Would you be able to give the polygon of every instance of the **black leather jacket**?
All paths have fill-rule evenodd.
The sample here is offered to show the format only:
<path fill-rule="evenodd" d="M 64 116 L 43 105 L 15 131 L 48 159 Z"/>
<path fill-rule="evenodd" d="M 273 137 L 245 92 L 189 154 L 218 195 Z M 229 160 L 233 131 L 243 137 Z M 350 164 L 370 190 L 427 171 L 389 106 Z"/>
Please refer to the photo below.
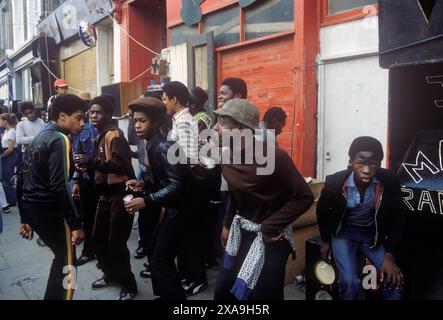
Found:
<path fill-rule="evenodd" d="M 377 179 L 381 181 L 381 187 L 376 196 L 376 208 L 375 212 L 376 230 L 374 237 L 374 246 L 378 243 L 385 243 L 385 251 L 398 255 L 400 244 L 404 238 L 405 228 L 405 213 L 402 205 L 402 201 L 400 184 L 394 171 L 380 168 L 376 175 Z M 335 234 L 340 230 L 343 218 L 347 209 L 347 191 L 346 182 L 351 173 L 351 170 L 345 170 L 326 177 L 325 186 L 321 193 L 317 206 L 317 212 L 318 224 L 322 240 L 325 242 L 331 242 L 331 236 Z"/>
<path fill-rule="evenodd" d="M 144 198 L 146 204 L 152 202 L 170 209 L 176 209 L 180 210 L 184 209 L 188 206 L 190 191 L 192 187 L 191 172 L 189 166 L 185 164 L 172 164 L 167 160 L 168 151 L 172 143 L 167 141 L 161 134 L 155 133 L 149 140 L 146 145 L 148 158 L 152 175 L 152 181 L 145 181 L 146 189 L 148 193 Z"/>
<path fill-rule="evenodd" d="M 37 135 L 28 147 L 26 151 L 22 169 L 19 175 L 17 185 L 18 201 L 22 223 L 28 223 L 28 218 L 26 213 L 23 209 L 23 202 L 32 206 L 32 204 L 48 204 L 54 207 L 64 218 L 72 230 L 80 229 L 82 225 L 81 218 L 78 212 L 71 194 L 69 182 L 72 177 L 74 170 L 71 148 L 71 142 L 68 136 L 69 133 L 65 131 L 54 123 L 50 123 L 44 130 Z"/>

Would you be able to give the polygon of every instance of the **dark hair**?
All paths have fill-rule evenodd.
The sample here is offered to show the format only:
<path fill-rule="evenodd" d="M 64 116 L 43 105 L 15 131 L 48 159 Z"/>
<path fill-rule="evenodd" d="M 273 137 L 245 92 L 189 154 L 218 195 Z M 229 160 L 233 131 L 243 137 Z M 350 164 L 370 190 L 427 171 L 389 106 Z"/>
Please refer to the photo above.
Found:
<path fill-rule="evenodd" d="M 9 121 L 8 122 L 13 128 L 17 123 L 17 119 L 15 115 L 14 114 L 4 113 L 0 115 L 0 118 L 3 120 Z"/>
<path fill-rule="evenodd" d="M 108 95 L 101 95 L 92 99 L 89 103 L 89 108 L 93 105 L 95 104 L 100 105 L 103 109 L 105 114 L 106 114 L 111 117 L 114 111 L 114 105 L 115 101 L 113 97 Z"/>
<path fill-rule="evenodd" d="M 270 122 L 272 120 L 276 120 L 280 122 L 284 122 L 286 120 L 287 116 L 285 112 L 282 108 L 278 107 L 273 107 L 269 109 L 268 109 L 265 114 L 263 120 L 266 123 Z"/>
<path fill-rule="evenodd" d="M 355 138 L 350 147 L 348 155 L 352 160 L 360 152 L 370 152 L 374 153 L 374 159 L 378 161 L 382 161 L 384 157 L 383 147 L 379 140 L 372 137 L 366 136 Z"/>
<path fill-rule="evenodd" d="M 71 115 L 77 111 L 81 111 L 86 112 L 88 108 L 86 103 L 82 99 L 75 95 L 69 94 L 57 96 L 54 100 L 51 106 L 51 119 L 57 121 L 61 112 L 68 114 L 66 115 Z"/>
<path fill-rule="evenodd" d="M 176 81 L 171 81 L 173 82 L 166 83 L 163 87 L 163 91 L 171 100 L 174 96 L 182 106 L 186 106 L 190 99 L 189 92 L 187 88 L 183 83 Z"/>
<path fill-rule="evenodd" d="M 30 109 L 35 110 L 35 106 L 34 106 L 33 102 L 29 101 L 24 101 L 26 102 L 22 102 L 20 106 L 20 111 L 24 113 L 26 109 L 27 110 Z"/>
<path fill-rule="evenodd" d="M 203 108 L 205 104 L 208 99 L 208 95 L 203 89 L 199 87 L 196 87 L 190 91 L 190 103 L 194 104 L 197 110 L 203 110 Z"/>
<path fill-rule="evenodd" d="M 234 95 L 240 94 L 240 98 L 245 99 L 247 99 L 247 93 L 248 95 L 247 86 L 244 80 L 240 78 L 227 78 L 222 81 L 221 86 L 225 85 L 229 87 L 233 92 Z"/>

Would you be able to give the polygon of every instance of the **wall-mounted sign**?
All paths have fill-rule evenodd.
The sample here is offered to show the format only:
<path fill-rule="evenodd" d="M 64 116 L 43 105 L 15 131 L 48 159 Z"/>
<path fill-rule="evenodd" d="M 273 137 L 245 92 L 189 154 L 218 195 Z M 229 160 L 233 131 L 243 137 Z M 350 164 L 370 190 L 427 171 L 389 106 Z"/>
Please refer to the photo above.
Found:
<path fill-rule="evenodd" d="M 111 0 L 67 0 L 55 10 L 55 14 L 64 40 L 65 40 L 77 35 L 79 23 L 84 20 L 87 23 L 94 24 L 106 17 L 105 12 L 109 12 L 112 8 Z"/>
<path fill-rule="evenodd" d="M 55 44 L 59 44 L 62 40 L 55 13 L 53 12 L 40 23 L 37 25 L 37 29 L 39 33 L 44 33 L 47 37 L 51 37 L 55 39 Z"/>
<path fill-rule="evenodd" d="M 200 22 L 202 18 L 202 14 L 200 6 L 204 1 L 205 0 L 182 0 L 182 3 L 181 16 L 185 24 L 190 26 L 196 24 Z"/>

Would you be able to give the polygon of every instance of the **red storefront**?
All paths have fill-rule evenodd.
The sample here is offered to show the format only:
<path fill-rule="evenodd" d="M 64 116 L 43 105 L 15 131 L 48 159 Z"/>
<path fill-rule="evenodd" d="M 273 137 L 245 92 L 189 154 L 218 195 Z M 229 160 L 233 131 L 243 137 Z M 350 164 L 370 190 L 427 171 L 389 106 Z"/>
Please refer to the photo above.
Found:
<path fill-rule="evenodd" d="M 320 5 L 319 1 L 305 0 L 273 0 L 261 1 L 243 9 L 238 0 L 219 0 L 189 1 L 187 5 L 202 2 L 200 6 L 202 18 L 198 24 L 187 26 L 181 18 L 182 0 L 166 0 L 166 8 L 162 0 L 135 0 L 122 3 L 122 13 L 121 26 L 142 44 L 159 53 L 163 47 L 174 46 L 190 36 L 203 35 L 210 31 L 214 31 L 214 63 L 212 67 L 216 80 L 210 87 L 216 97 L 221 81 L 227 77 L 240 77 L 247 81 L 250 100 L 258 106 L 262 118 L 267 109 L 274 106 L 280 106 L 288 113 L 287 124 L 279 140 L 279 144 L 290 154 L 300 171 L 306 176 L 315 176 L 315 171 L 317 120 L 316 116 L 317 104 L 317 79 L 315 62 L 319 51 Z M 121 81 L 129 81 L 147 69 L 154 55 L 126 36 L 122 30 L 121 35 Z M 148 72 L 141 77 L 144 87 L 152 79 L 158 80 Z"/>
<path fill-rule="evenodd" d="M 134 81 L 142 82 L 143 88 L 146 88 L 150 80 L 154 80 L 158 83 L 159 79 L 146 70 L 151 66 L 152 58 L 156 55 L 143 47 L 146 47 L 155 52 L 160 53 L 162 49 L 166 47 L 166 6 L 164 0 L 134 0 L 128 1 L 114 0 L 114 6 L 117 6 L 119 13 L 113 17 L 120 17 L 120 40 L 121 82 L 129 82 L 134 79 Z M 140 43 L 135 42 L 134 39 Z M 128 34 L 133 38 L 131 39 Z"/>
<path fill-rule="evenodd" d="M 288 114 L 287 124 L 278 142 L 291 156 L 302 173 L 306 176 L 315 176 L 316 124 L 317 88 L 315 61 L 319 48 L 319 14 L 318 1 L 307 0 L 275 1 L 265 1 L 242 9 L 238 0 L 206 0 L 201 4 L 202 20 L 194 27 L 199 35 L 215 29 L 217 19 L 223 20 L 223 12 L 234 18 L 229 21 L 224 33 L 219 35 L 219 42 L 215 34 L 216 70 L 216 91 L 220 86 L 221 81 L 228 77 L 241 77 L 247 82 L 249 99 L 258 106 L 262 118 L 267 109 L 273 106 L 281 106 Z M 182 0 L 167 0 L 168 45 L 174 44 L 174 30 L 189 31 L 189 27 L 185 26 L 181 17 Z M 288 14 L 290 18 L 285 21 L 276 17 L 280 14 L 279 9 L 287 14 L 287 10 L 293 10 Z M 225 46 L 226 38 L 233 34 L 238 37 Z M 238 26 L 234 21 L 238 17 Z"/>

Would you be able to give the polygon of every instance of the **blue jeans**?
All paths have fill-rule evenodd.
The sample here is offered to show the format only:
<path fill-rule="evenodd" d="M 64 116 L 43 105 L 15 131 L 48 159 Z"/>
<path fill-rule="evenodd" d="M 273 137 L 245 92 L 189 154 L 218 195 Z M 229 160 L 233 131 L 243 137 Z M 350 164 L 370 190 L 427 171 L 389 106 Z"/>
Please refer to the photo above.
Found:
<path fill-rule="evenodd" d="M 17 151 L 18 150 L 14 149 L 13 153 L 6 157 L 2 156 L 1 161 L 1 182 L 3 186 L 7 201 L 10 205 L 15 205 L 17 201 L 16 187 L 14 185 L 11 181 L 14 175 L 14 170 L 18 160 L 17 155 Z"/>
<path fill-rule="evenodd" d="M 359 276 L 360 270 L 357 270 L 357 249 L 358 247 L 374 266 L 377 270 L 377 274 L 379 274 L 384 260 L 385 252 L 385 248 L 381 243 L 374 248 L 371 248 L 374 236 L 374 232 L 373 228 L 362 228 L 358 227 L 344 226 L 337 236 L 333 236 L 332 241 L 332 251 L 337 272 L 338 272 L 338 286 L 340 298 L 344 300 L 354 300 L 358 299 L 360 289 L 361 285 Z M 403 285 L 399 290 L 383 288 L 383 284 L 379 290 L 379 295 L 382 300 L 401 300 L 403 293 Z"/>

